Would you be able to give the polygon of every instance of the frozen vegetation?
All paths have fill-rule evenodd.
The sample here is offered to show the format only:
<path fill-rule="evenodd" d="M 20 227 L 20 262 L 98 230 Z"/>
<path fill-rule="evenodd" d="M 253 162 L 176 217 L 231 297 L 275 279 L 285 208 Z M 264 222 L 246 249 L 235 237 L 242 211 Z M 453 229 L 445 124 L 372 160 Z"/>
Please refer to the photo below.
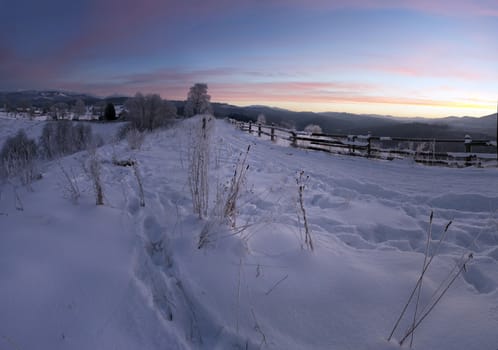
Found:
<path fill-rule="evenodd" d="M 115 141 L 116 124 L 96 126 L 95 131 L 107 142 L 92 152 L 87 150 L 36 163 L 41 176 L 24 187 L 14 177 L 0 184 L 0 349 L 312 349 L 391 350 L 400 348 L 399 342 L 412 324 L 416 307 L 418 320 L 430 311 L 414 331 L 413 349 L 460 350 L 498 348 L 498 169 L 424 167 L 409 160 L 387 161 L 332 155 L 283 146 L 243 133 L 224 121 L 207 118 L 193 117 L 168 128 Z M 29 137 L 40 137 L 45 122 L 16 121 L 0 117 L 0 138 L 2 142 L 22 127 Z M 391 340 L 387 340 L 427 261 L 435 255 Z M 95 171 L 100 182 L 104 205 L 95 206 Z M 410 336 L 402 347 L 409 348 Z"/>

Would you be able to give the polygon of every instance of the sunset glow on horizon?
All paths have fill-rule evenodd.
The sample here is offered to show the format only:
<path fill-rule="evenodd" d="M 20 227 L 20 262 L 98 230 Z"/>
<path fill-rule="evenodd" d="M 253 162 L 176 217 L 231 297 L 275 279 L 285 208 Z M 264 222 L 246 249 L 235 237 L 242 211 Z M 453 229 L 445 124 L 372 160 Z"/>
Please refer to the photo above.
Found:
<path fill-rule="evenodd" d="M 185 100 L 189 86 L 197 82 L 206 82 L 213 101 L 241 105 L 266 105 L 300 111 L 328 111 L 420 117 L 473 116 L 478 117 L 495 113 L 498 94 L 498 41 L 498 2 L 486 0 L 472 1 L 347 0 L 327 1 L 282 0 L 250 1 L 145 0 L 140 2 L 131 0 L 73 1 L 69 7 L 65 1 L 3 0 L 0 16 L 0 90 L 9 91 L 23 89 L 60 89 L 106 96 L 115 94 L 160 93 L 164 99 Z"/>

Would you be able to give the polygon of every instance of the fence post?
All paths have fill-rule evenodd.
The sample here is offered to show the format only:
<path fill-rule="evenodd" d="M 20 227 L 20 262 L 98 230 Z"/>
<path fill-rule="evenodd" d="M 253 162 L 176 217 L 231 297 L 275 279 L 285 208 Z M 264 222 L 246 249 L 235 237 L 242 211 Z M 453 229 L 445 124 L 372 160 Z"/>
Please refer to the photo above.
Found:
<path fill-rule="evenodd" d="M 291 146 L 293 147 L 297 147 L 297 137 L 296 132 L 292 131 L 290 132 L 291 134 Z"/>
<path fill-rule="evenodd" d="M 258 123 L 258 137 L 261 137 L 262 130 L 261 127 L 261 123 Z"/>
<path fill-rule="evenodd" d="M 367 148 L 367 157 L 370 157 L 371 155 L 371 136 L 372 135 L 368 134 L 367 139 L 368 143 Z"/>
<path fill-rule="evenodd" d="M 466 153 L 470 153 L 471 151 L 472 139 L 470 135 L 465 135 L 464 141 L 465 147 L 465 151 Z"/>
<path fill-rule="evenodd" d="M 271 125 L 271 141 L 274 141 L 275 137 L 275 133 L 274 124 L 273 122 Z"/>
<path fill-rule="evenodd" d="M 249 121 L 249 132 L 251 135 L 252 131 L 252 123 L 253 122 Z"/>

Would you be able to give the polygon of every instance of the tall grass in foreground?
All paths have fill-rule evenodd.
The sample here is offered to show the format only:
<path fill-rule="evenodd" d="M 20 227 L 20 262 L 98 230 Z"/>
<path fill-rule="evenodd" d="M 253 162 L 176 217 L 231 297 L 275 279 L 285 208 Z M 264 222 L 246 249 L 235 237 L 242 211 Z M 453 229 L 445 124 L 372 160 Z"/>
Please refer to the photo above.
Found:
<path fill-rule="evenodd" d="M 216 198 L 212 212 L 213 220 L 210 220 L 204 227 L 199 237 L 198 246 L 199 249 L 212 241 L 212 229 L 216 222 L 228 223 L 234 232 L 233 234 L 238 234 L 250 226 L 237 227 L 236 224 L 238 212 L 238 206 L 242 188 L 243 189 L 246 182 L 247 172 L 249 169 L 249 165 L 247 164 L 250 145 L 248 145 L 245 152 L 241 152 L 236 163 L 234 172 L 228 183 L 224 185 L 219 185 L 217 189 Z"/>
<path fill-rule="evenodd" d="M 463 254 L 457 263 L 440 284 L 438 288 L 433 293 L 429 300 L 420 313 L 419 310 L 420 296 L 424 277 L 435 256 L 437 255 L 453 221 L 449 221 L 446 225 L 440 238 L 437 242 L 432 255 L 429 258 L 429 253 L 431 244 L 432 234 L 433 212 L 431 212 L 428 231 L 423 264 L 421 273 L 396 322 L 387 340 L 391 340 L 402 319 L 405 315 L 409 305 L 414 301 L 415 304 L 413 317 L 410 326 L 402 335 L 399 344 L 403 345 L 406 340 L 410 337 L 410 349 L 413 345 L 413 340 L 414 332 L 427 317 L 439 302 L 460 274 L 466 269 L 466 265 L 473 257 L 472 253 Z"/>
<path fill-rule="evenodd" d="M 209 195 L 208 177 L 211 131 L 211 124 L 213 124 L 212 118 L 209 116 L 203 116 L 201 120 L 201 125 L 197 125 L 193 130 L 193 133 L 190 138 L 191 142 L 188 148 L 188 182 L 193 204 L 193 212 L 202 218 L 207 216 Z"/>
<path fill-rule="evenodd" d="M 225 201 L 223 213 L 224 218 L 226 218 L 230 224 L 233 229 L 236 225 L 237 211 L 237 203 L 240 196 L 240 192 L 241 188 L 245 182 L 247 172 L 250 166 L 247 164 L 247 160 L 250 149 L 250 145 L 248 145 L 245 153 L 241 153 L 238 159 L 234 172 L 227 189 L 226 199 Z"/>

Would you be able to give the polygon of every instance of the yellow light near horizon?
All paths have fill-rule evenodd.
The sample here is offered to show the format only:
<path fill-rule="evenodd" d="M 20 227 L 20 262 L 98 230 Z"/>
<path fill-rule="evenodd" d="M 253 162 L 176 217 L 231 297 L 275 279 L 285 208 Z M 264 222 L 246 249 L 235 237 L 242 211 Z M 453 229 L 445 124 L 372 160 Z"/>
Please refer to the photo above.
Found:
<path fill-rule="evenodd" d="M 445 105 L 433 104 L 419 104 L 383 103 L 361 102 L 348 103 L 344 102 L 335 103 L 321 102 L 304 102 L 282 101 L 268 99 L 268 101 L 257 101 L 251 102 L 247 100 L 239 101 L 234 100 L 226 102 L 238 105 L 264 105 L 297 111 L 322 112 L 342 112 L 358 114 L 365 114 L 388 115 L 399 117 L 412 117 L 441 118 L 451 116 L 459 116 L 482 117 L 496 112 L 496 107 L 494 104 L 459 102 L 451 102 Z"/>

